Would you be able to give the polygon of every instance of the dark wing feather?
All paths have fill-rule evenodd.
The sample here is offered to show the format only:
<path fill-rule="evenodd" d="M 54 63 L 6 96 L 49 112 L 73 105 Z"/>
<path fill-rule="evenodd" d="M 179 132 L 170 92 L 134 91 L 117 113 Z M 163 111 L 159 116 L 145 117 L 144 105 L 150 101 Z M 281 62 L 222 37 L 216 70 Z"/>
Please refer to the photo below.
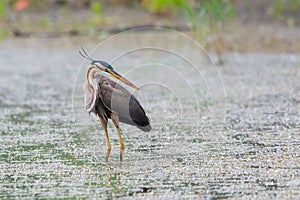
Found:
<path fill-rule="evenodd" d="M 149 119 L 146 115 L 144 110 L 134 95 L 133 96 L 130 92 L 120 85 L 106 77 L 101 75 L 96 75 L 97 79 L 99 80 L 100 92 L 100 97 L 103 103 L 107 109 L 118 114 L 120 122 L 136 126 L 144 131 L 150 131 L 151 127 Z"/>

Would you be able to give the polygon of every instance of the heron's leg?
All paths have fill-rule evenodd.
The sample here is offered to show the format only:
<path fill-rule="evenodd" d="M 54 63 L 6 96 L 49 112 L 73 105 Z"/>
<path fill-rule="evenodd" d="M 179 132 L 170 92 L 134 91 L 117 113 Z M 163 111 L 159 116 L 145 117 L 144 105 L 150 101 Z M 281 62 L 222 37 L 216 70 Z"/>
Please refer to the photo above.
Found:
<path fill-rule="evenodd" d="M 108 133 L 107 128 L 107 120 L 103 119 L 102 117 L 98 116 L 100 123 L 101 121 L 102 128 L 103 126 L 106 142 L 106 161 L 108 161 L 110 155 L 111 149 L 111 145 L 110 145 Z"/>
<path fill-rule="evenodd" d="M 113 113 L 111 114 L 111 118 L 117 130 L 120 143 L 120 161 L 123 161 L 124 159 L 124 145 L 123 143 L 121 134 L 119 126 L 119 118 L 117 114 Z"/>

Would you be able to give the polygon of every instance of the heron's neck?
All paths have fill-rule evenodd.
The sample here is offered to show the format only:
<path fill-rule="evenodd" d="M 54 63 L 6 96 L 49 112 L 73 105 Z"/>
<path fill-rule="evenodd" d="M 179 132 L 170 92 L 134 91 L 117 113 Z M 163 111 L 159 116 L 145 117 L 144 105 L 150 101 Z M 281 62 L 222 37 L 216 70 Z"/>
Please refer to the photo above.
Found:
<path fill-rule="evenodd" d="M 90 66 L 92 67 L 88 68 L 87 77 L 88 84 L 91 86 L 93 86 L 93 79 L 97 70 L 94 66 Z"/>

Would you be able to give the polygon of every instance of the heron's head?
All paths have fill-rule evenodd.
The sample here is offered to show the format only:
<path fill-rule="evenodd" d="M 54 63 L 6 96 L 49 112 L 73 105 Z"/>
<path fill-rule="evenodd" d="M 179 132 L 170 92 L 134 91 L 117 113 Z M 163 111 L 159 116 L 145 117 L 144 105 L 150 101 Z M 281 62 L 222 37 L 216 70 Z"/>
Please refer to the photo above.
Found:
<path fill-rule="evenodd" d="M 84 52 L 79 51 L 80 54 L 85 58 L 91 61 L 89 68 L 91 69 L 94 68 L 98 69 L 98 70 L 103 72 L 120 81 L 133 88 L 137 90 L 139 90 L 139 88 L 129 81 L 122 76 L 122 75 L 115 71 L 113 67 L 108 63 L 104 61 L 99 60 L 95 60 L 88 56 L 84 49 L 82 47 L 82 51 Z"/>

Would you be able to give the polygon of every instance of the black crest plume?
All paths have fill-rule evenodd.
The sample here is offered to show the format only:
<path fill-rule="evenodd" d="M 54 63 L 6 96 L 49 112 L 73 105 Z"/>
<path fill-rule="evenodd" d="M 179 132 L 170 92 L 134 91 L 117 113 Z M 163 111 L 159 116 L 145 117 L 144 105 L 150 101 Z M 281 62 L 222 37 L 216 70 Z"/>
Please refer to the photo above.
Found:
<path fill-rule="evenodd" d="M 87 53 L 83 47 L 81 47 L 81 50 L 79 50 L 80 55 L 88 60 L 92 62 L 96 60 L 92 58 L 87 54 Z"/>

